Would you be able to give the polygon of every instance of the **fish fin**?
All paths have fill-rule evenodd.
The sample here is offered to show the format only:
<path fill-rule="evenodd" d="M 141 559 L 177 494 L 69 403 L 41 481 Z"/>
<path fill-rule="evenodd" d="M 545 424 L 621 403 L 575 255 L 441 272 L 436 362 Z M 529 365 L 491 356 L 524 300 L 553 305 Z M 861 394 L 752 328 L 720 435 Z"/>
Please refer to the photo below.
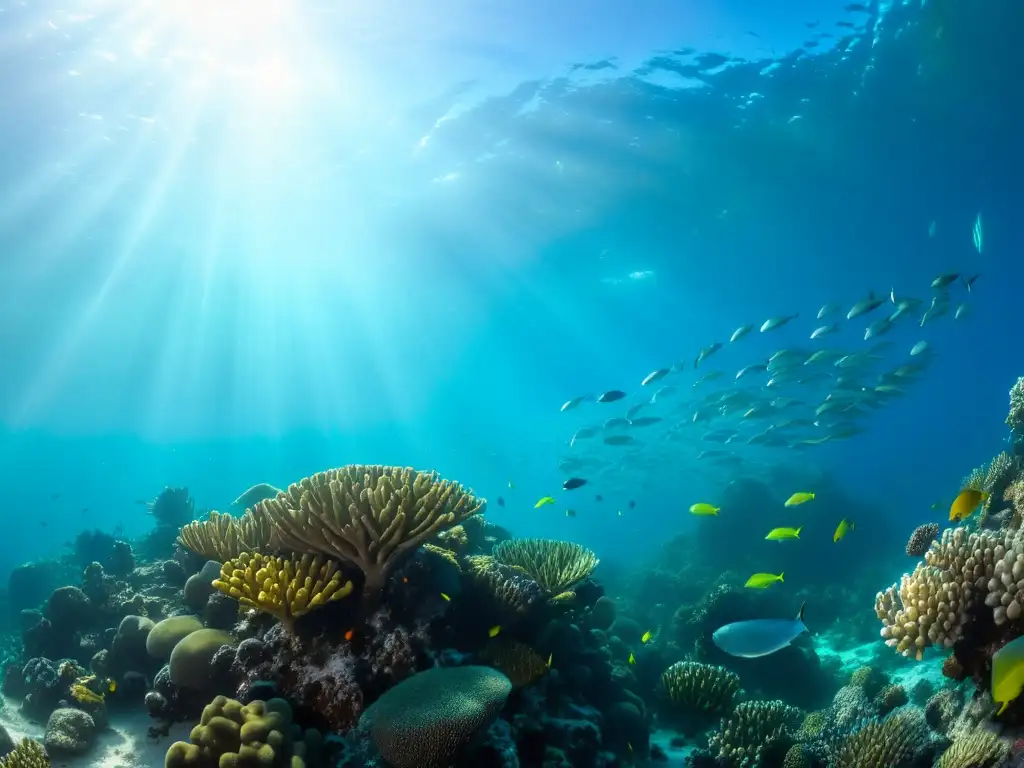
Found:
<path fill-rule="evenodd" d="M 996 716 L 998 716 L 1002 714 L 1010 704 L 1010 701 L 1004 701 L 1006 702 L 1002 702 L 1002 704 L 998 711 L 997 710 Z"/>
<path fill-rule="evenodd" d="M 796 536 L 798 539 L 803 526 L 797 528 L 795 536 Z"/>
<path fill-rule="evenodd" d="M 806 603 L 807 602 L 803 602 L 800 607 L 799 611 L 796 618 L 802 623 L 804 623 L 804 614 Z"/>
<path fill-rule="evenodd" d="M 778 578 L 779 582 L 784 583 L 784 572 L 780 573 Z"/>

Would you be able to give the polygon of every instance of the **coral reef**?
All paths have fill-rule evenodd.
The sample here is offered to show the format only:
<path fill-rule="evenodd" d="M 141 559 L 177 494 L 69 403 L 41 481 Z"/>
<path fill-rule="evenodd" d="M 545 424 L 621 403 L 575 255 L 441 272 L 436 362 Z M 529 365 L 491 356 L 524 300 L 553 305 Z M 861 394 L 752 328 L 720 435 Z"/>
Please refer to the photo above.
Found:
<path fill-rule="evenodd" d="M 553 601 L 572 599 L 576 594 L 571 591 L 573 586 L 587 578 L 600 562 L 593 552 L 573 542 L 547 539 L 511 539 L 500 544 L 494 548 L 493 557 L 498 564 L 520 570 L 540 586 Z"/>
<path fill-rule="evenodd" d="M 928 739 L 927 727 L 919 712 L 897 712 L 885 719 L 870 721 L 842 739 L 834 758 L 835 768 L 875 768 L 896 767 L 910 763 L 918 754 Z"/>
<path fill-rule="evenodd" d="M 795 741 L 795 732 L 799 726 L 799 710 L 780 701 L 754 701 L 741 703 L 723 722 L 720 729 L 710 738 L 709 747 L 720 765 L 730 768 L 745 768 L 765 763 L 770 764 L 773 755 L 783 758 Z"/>
<path fill-rule="evenodd" d="M 688 661 L 681 661 L 673 664 L 662 673 L 661 681 L 664 692 L 674 709 L 692 715 L 705 714 L 719 717 L 731 711 L 740 693 L 741 688 L 739 676 L 724 667 Z"/>
<path fill-rule="evenodd" d="M 13 750 L 0 758 L 0 768 L 49 768 L 50 762 L 43 745 L 32 739 L 24 738 L 17 744 Z"/>

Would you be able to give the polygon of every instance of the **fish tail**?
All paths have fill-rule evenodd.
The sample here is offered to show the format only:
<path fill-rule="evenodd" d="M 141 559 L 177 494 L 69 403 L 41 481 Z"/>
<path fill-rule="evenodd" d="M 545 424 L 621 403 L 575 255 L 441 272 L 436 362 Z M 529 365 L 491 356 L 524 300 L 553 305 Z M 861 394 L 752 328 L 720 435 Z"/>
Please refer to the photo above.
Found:
<path fill-rule="evenodd" d="M 783 572 L 778 575 L 778 580 L 780 583 L 784 583 L 784 572 Z"/>
<path fill-rule="evenodd" d="M 796 538 L 799 538 L 800 533 L 802 530 L 802 526 L 798 528 L 797 529 L 795 534 Z"/>
<path fill-rule="evenodd" d="M 804 614 L 806 605 L 806 601 L 801 604 L 796 619 L 802 623 L 804 623 Z"/>

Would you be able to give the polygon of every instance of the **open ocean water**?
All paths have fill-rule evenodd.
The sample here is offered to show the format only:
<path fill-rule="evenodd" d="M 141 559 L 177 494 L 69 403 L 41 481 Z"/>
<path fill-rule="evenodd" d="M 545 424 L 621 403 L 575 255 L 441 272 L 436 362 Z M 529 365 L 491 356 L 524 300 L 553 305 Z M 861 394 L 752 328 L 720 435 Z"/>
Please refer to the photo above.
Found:
<path fill-rule="evenodd" d="M 1024 372 L 1024 238 L 1021 234 L 1024 111 L 1016 94 L 1024 71 L 1024 6 L 1014 0 L 898 2 L 543 2 L 335 3 L 320 1 L 0 0 L 0 585 L 13 572 L 3 616 L 12 660 L 28 661 L 24 617 L 54 588 L 71 585 L 109 539 L 132 544 L 137 576 L 120 575 L 142 594 L 139 566 L 173 557 L 174 535 L 156 553 L 154 501 L 166 487 L 186 489 L 191 501 L 176 526 L 218 510 L 239 516 L 250 504 L 235 498 L 259 482 L 281 489 L 328 468 L 372 464 L 434 470 L 486 499 L 486 518 L 507 536 L 573 541 L 602 561 L 586 582 L 614 598 L 647 640 L 612 634 L 605 652 L 641 681 L 631 690 L 651 734 L 669 727 L 654 705 L 661 664 L 704 660 L 685 631 L 669 640 L 682 606 L 755 573 L 786 574 L 749 618 L 794 614 L 802 602 L 821 659 L 870 642 L 895 659 L 878 638 L 874 594 L 915 567 L 903 547 L 918 524 L 950 525 L 950 508 L 972 470 L 1016 446 L 1007 423 L 1010 389 Z M 572 766 L 657 763 L 647 746 L 605 730 L 599 758 L 562 746 Z M 20 597 L 24 563 L 48 573 L 41 596 Z M 88 665 L 102 641 L 40 655 Z M 129 610 L 123 606 L 71 634 L 103 636 Z M 548 752 L 529 758 L 517 731 L 519 765 L 558 765 Z M 751 688 L 786 701 L 785 687 L 758 679 Z M 797 540 L 763 541 L 774 528 L 800 528 Z M 166 604 L 140 613 L 155 620 L 184 611 Z M 550 635 L 516 634 L 540 654 Z M 323 715 L 277 681 L 283 699 Z M 809 712 L 825 705 L 798 697 L 788 702 Z M 793 508 L 782 505 L 793 493 L 815 494 Z M 637 663 L 654 638 L 658 660 Z M 570 615 L 586 630 L 587 605 Z M 445 637 L 432 644 L 474 653 Z M 329 716 L 323 732 L 347 731 Z"/>

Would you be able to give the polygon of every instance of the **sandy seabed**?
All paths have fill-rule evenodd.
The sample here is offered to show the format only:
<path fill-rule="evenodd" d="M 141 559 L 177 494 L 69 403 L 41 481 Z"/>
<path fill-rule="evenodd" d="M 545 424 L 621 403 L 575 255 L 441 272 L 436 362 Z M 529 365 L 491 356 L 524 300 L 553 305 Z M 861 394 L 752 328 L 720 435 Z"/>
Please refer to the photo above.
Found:
<path fill-rule="evenodd" d="M 52 759 L 52 768 L 156 768 L 163 768 L 165 752 L 173 741 L 187 740 L 192 724 L 182 723 L 173 725 L 168 736 L 155 740 L 148 738 L 148 729 L 156 722 L 145 712 L 115 712 L 110 715 L 110 725 L 99 733 L 96 743 L 90 751 L 82 756 Z M 16 743 L 26 736 L 42 741 L 45 725 L 25 719 L 20 712 L 20 700 L 3 697 L 3 706 L 0 710 L 0 725 L 4 726 Z"/>

